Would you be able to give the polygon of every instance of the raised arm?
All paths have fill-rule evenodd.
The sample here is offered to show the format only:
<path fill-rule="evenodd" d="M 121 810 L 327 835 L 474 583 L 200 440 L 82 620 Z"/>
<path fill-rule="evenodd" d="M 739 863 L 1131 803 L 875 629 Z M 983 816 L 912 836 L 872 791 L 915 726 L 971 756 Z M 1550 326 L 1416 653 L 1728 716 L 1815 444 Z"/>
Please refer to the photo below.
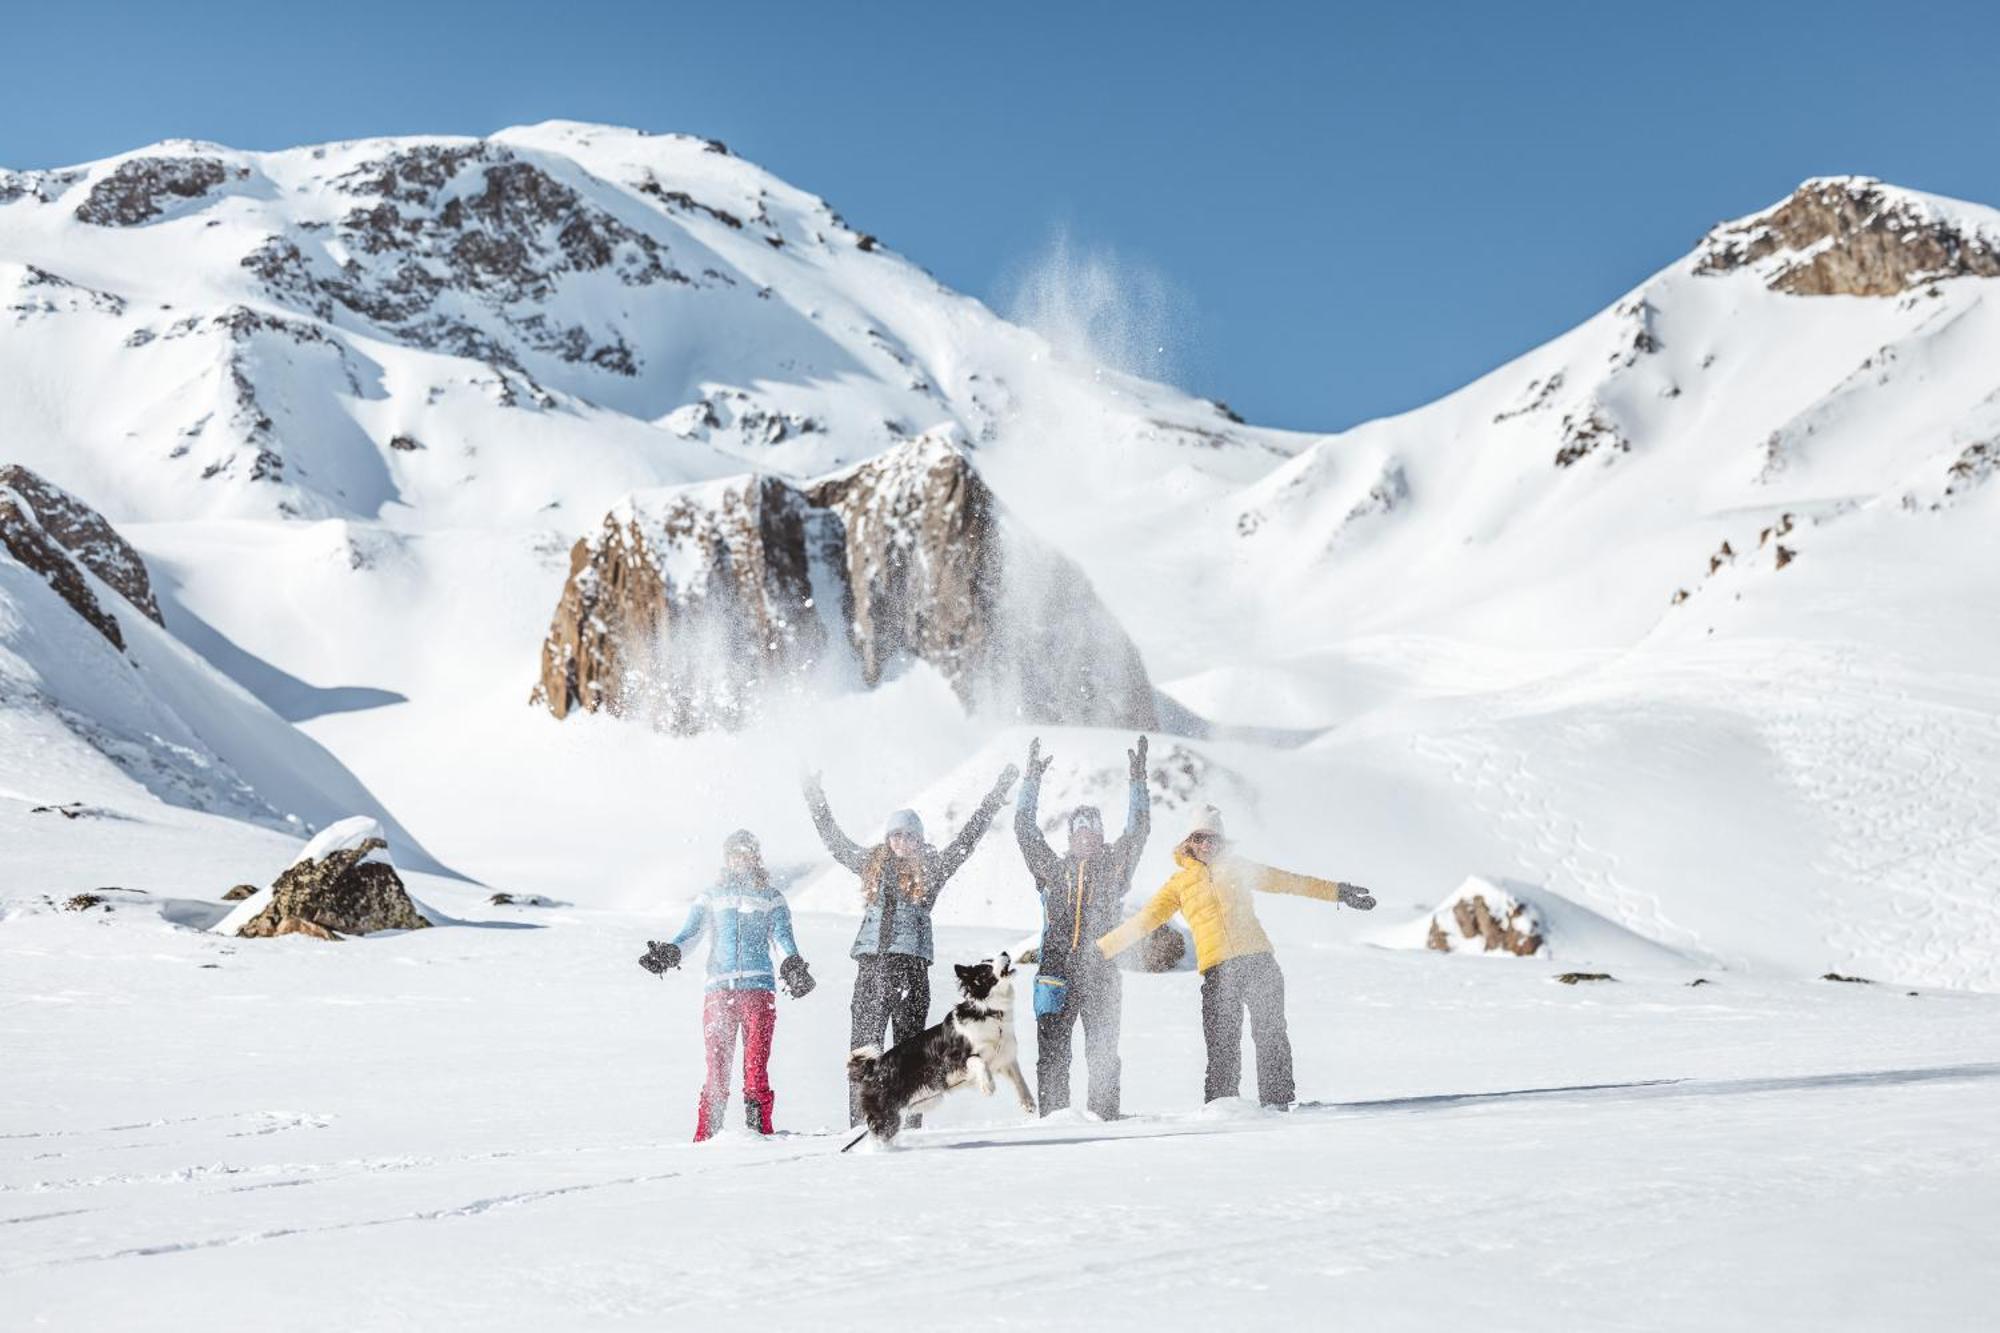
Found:
<path fill-rule="evenodd" d="M 803 791 L 817 832 L 828 852 L 835 860 L 856 874 L 862 873 L 867 851 L 848 836 L 836 823 L 827 802 L 819 774 L 807 774 L 803 782 Z"/>
<path fill-rule="evenodd" d="M 1060 861 L 1040 830 L 1037 810 L 1042 777 L 1051 760 L 1040 753 L 1040 742 L 1037 738 L 1031 745 L 1027 767 L 1016 809 L 1014 824 L 1020 850 L 1039 891 L 1045 882 L 1054 880 L 1060 874 Z"/>
<path fill-rule="evenodd" d="M 1148 740 L 1141 734 L 1135 749 L 1128 751 L 1129 777 L 1128 817 L 1125 831 L 1120 841 L 1122 855 L 1128 863 L 1136 861 L 1142 853 L 1150 832 L 1150 793 L 1147 781 Z"/>
<path fill-rule="evenodd" d="M 1179 876 L 1169 879 L 1141 910 L 1119 926 L 1099 938 L 1096 943 L 1101 954 L 1109 960 L 1134 945 L 1168 921 L 1180 908 L 1180 885 Z"/>
<path fill-rule="evenodd" d="M 1019 773 L 1017 767 L 1009 763 L 998 780 L 958 834 L 939 854 L 938 875 L 929 887 L 933 902 L 945 883 L 969 857 L 1005 799 Z"/>

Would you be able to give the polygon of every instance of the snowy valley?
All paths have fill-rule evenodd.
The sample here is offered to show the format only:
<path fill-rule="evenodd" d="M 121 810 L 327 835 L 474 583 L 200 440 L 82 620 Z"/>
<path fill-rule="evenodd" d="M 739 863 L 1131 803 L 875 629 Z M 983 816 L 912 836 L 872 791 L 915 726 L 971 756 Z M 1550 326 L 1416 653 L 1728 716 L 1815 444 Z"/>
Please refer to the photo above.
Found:
<path fill-rule="evenodd" d="M 875 1327 L 898 1260 L 927 1265 L 912 1300 L 979 1302 L 969 1323 L 1028 1322 L 1023 1296 L 1053 1283 L 1101 1326 L 1175 1326 L 1339 1307 L 1356 1327 L 1976 1327 L 2000 1187 L 1984 1131 L 2000 1099 L 2000 486 L 2000 212 L 1860 178 L 1825 178 L 1709 234 L 1600 314 L 1432 405 L 1329 435 L 1260 429 L 1216 403 L 1073 356 L 937 282 L 883 239 L 710 140 L 556 121 L 473 139 L 403 137 L 259 153 L 179 140 L 69 169 L 0 174 L 0 1146 L 0 1326 L 196 1326 L 294 1326 L 655 1327 L 756 1310 L 783 1326 Z M 1126 1121 L 1022 1120 L 1007 1100 L 960 1096 L 894 1155 L 840 1156 L 855 878 L 826 859 L 798 791 L 812 769 L 857 834 L 903 804 L 951 830 L 1036 736 L 1054 753 L 1041 822 L 1085 800 L 1123 814 L 1125 746 L 1150 733 L 1154 830 L 1136 884 L 1157 886 L 1194 811 L 1214 803 L 1258 859 L 1370 886 L 1374 916 L 1289 900 L 1262 910 L 1288 974 L 1303 1105 L 1288 1117 L 1201 1099 L 1193 975 L 1128 978 Z M 674 930 L 734 827 L 754 828 L 793 905 L 821 989 L 781 1008 L 773 1070 L 782 1136 L 686 1145 L 701 1062 L 694 976 L 647 977 L 631 960 Z M 362 816 L 436 928 L 335 941 L 234 936 L 312 837 Z M 1021 944 L 1041 918 L 1005 813 L 939 902 L 938 997 L 957 962 Z M 329 1269 L 372 1276 L 304 1301 Z M 964 1228 L 983 1200 L 1006 1242 Z"/>

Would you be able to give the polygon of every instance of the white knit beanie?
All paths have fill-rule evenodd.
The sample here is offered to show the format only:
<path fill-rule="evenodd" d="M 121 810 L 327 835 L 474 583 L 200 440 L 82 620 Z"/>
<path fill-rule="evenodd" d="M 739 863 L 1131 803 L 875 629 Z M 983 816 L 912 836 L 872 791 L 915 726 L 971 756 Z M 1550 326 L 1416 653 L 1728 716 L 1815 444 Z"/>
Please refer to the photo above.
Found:
<path fill-rule="evenodd" d="M 1197 812 L 1189 830 L 1189 836 L 1201 833 L 1210 833 L 1219 838 L 1225 835 L 1222 815 L 1214 805 L 1205 805 Z"/>

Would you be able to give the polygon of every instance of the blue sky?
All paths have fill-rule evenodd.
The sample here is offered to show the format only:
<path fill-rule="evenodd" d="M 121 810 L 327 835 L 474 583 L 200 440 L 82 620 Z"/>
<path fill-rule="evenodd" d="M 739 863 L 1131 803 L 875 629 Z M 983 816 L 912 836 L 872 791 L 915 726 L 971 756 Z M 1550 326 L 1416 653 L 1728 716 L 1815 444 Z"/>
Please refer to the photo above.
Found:
<path fill-rule="evenodd" d="M 1266 423 L 1325 430 L 1425 402 L 1577 322 L 1686 250 L 1713 221 L 1763 207 L 1809 175 L 1852 172 L 2000 205 L 2000 104 L 1992 74 L 2000 5 L 1949 2 L 1896 11 L 1878 3 L 1433 5 L 949 4 L 402 3 L 118 5 L 1 0 L 0 166 L 58 166 L 181 135 L 255 148 L 393 133 L 472 133 L 558 116 L 707 134 L 817 194 L 949 283 L 1004 308 L 1058 235 L 1129 283 L 1173 377 Z"/>

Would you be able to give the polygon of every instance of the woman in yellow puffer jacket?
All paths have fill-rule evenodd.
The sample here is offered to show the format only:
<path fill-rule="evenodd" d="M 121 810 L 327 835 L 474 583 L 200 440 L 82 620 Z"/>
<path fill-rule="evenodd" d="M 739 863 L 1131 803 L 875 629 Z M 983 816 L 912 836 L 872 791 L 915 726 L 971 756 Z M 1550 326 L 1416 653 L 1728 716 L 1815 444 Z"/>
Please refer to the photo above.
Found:
<path fill-rule="evenodd" d="M 1097 948 L 1110 959 L 1180 913 L 1193 932 L 1201 984 L 1202 1016 L 1207 1058 L 1204 1101 L 1236 1096 L 1240 1093 L 1242 1021 L 1248 1011 L 1256 1056 L 1260 1104 L 1289 1107 L 1296 1094 L 1285 1014 L 1283 977 L 1269 939 L 1257 919 L 1251 894 L 1265 892 L 1305 896 L 1370 911 L 1376 900 L 1358 886 L 1286 872 L 1237 857 L 1228 850 L 1219 811 L 1207 806 L 1173 855 L 1180 868 L 1138 913 L 1097 940 Z"/>

